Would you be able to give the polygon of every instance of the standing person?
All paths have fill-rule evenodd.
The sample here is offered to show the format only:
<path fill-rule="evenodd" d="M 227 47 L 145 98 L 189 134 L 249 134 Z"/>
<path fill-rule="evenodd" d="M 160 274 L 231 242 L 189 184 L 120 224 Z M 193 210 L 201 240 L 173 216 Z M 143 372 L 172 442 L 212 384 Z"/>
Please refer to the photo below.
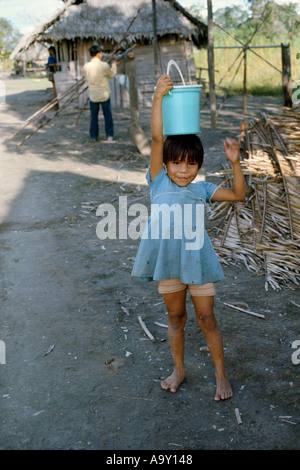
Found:
<path fill-rule="evenodd" d="M 53 45 L 48 48 L 49 56 L 48 61 L 46 65 L 46 69 L 48 72 L 48 80 L 52 82 L 53 87 L 53 91 L 52 96 L 55 97 L 57 93 L 56 94 L 56 89 L 54 75 L 55 74 L 57 61 L 56 56 L 56 51 Z"/>
<path fill-rule="evenodd" d="M 174 363 L 174 371 L 170 376 L 161 382 L 161 387 L 174 393 L 186 376 L 184 361 L 184 328 L 187 316 L 186 311 L 186 292 L 189 291 L 195 308 L 197 322 L 204 334 L 215 366 L 216 386 L 215 400 L 220 401 L 233 396 L 225 365 L 221 333 L 216 322 L 213 309 L 215 290 L 214 283 L 225 277 L 211 242 L 204 228 L 204 212 L 205 202 L 214 201 L 239 201 L 245 198 L 244 178 L 239 160 L 239 147 L 237 141 L 227 138 L 224 144 L 226 154 L 233 168 L 233 189 L 220 188 L 212 183 L 200 182 L 192 183 L 203 163 L 203 146 L 197 135 L 183 135 L 169 136 L 163 142 L 162 99 L 173 86 L 169 76 L 164 74 L 158 81 L 153 100 L 151 119 L 152 135 L 152 147 L 149 170 L 146 177 L 150 188 L 151 198 L 151 216 L 141 241 L 133 269 L 132 275 L 147 281 L 158 280 L 158 290 L 163 296 L 168 313 L 168 336 Z M 188 218 L 177 216 L 191 207 L 193 225 L 188 233 L 186 228 Z M 173 210 L 173 225 L 170 225 L 171 215 L 163 222 L 162 207 L 166 212 L 166 206 Z M 184 235 L 177 236 L 179 228 L 184 229 Z M 191 242 L 193 233 L 196 242 Z M 168 232 L 166 225 L 172 230 Z"/>
<path fill-rule="evenodd" d="M 114 135 L 114 126 L 111 108 L 110 96 L 111 92 L 108 79 L 114 77 L 117 71 L 117 62 L 113 63 L 111 69 L 108 63 L 102 62 L 102 50 L 98 45 L 94 45 L 89 48 L 91 59 L 88 63 L 84 65 L 84 69 L 90 92 L 90 113 L 91 111 L 90 128 L 89 132 L 91 140 L 94 142 L 98 141 L 99 133 L 98 116 L 100 104 L 102 108 L 105 124 L 106 139 L 112 142 Z"/>

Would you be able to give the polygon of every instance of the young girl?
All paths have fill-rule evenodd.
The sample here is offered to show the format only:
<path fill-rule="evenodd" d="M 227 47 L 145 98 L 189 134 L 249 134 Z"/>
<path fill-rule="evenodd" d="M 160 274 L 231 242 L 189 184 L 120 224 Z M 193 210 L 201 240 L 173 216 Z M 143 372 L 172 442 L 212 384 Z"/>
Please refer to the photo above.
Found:
<path fill-rule="evenodd" d="M 192 183 L 203 163 L 203 149 L 200 139 L 195 135 L 168 136 L 164 143 L 163 138 L 162 100 L 173 86 L 169 75 L 163 75 L 158 81 L 154 95 L 151 118 L 152 136 L 152 146 L 150 166 L 146 177 L 151 191 L 152 214 L 140 244 L 133 269 L 132 275 L 147 281 L 158 280 L 158 290 L 163 296 L 168 313 L 168 336 L 174 363 L 174 371 L 170 376 L 161 382 L 161 388 L 175 392 L 186 376 L 184 361 L 184 328 L 187 316 L 186 311 L 186 292 L 189 291 L 195 308 L 197 322 L 204 334 L 214 363 L 217 387 L 214 399 L 217 401 L 227 399 L 233 395 L 226 371 L 221 334 L 215 320 L 213 309 L 215 289 L 214 283 L 224 278 L 222 269 L 204 227 L 204 210 L 205 202 L 214 201 L 239 201 L 244 199 L 245 195 L 244 179 L 239 160 L 239 146 L 235 140 L 227 138 L 224 144 L 226 154 L 233 167 L 233 189 L 219 188 L 212 183 L 202 182 Z M 157 232 L 157 224 L 161 223 L 164 211 L 153 213 L 153 207 L 172 207 L 173 220 L 170 213 L 165 218 L 171 225 L 173 230 L 165 231 L 165 222 Z M 186 230 L 188 221 L 192 213 L 190 231 Z M 179 218 L 182 223 L 181 232 L 178 226 Z M 191 232 L 196 241 L 192 242 Z M 188 206 L 193 210 L 187 211 Z"/>

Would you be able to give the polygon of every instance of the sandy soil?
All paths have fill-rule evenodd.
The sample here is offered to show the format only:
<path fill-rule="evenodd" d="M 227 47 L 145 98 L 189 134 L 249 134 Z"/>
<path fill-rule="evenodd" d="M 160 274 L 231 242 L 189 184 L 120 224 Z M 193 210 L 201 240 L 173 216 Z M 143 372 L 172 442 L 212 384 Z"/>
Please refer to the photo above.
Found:
<path fill-rule="evenodd" d="M 166 310 L 155 283 L 141 283 L 130 275 L 139 240 L 99 240 L 96 234 L 97 223 L 96 208 L 102 203 L 118 204 L 118 196 L 127 196 L 128 205 L 137 202 L 150 203 L 145 178 L 149 158 L 140 156 L 127 130 L 130 120 L 129 110 L 114 109 L 116 142 L 91 144 L 88 138 L 89 112 L 84 112 L 77 125 L 73 125 L 77 111 L 70 108 L 20 146 L 15 146 L 26 134 L 26 130 L 12 140 L 12 133 L 20 128 L 25 119 L 47 102 L 50 89 L 47 80 L 2 77 L 6 87 L 6 103 L 0 105 L 1 139 L 0 247 L 1 317 L 0 339 L 6 346 L 5 364 L 0 364 L 1 383 L 0 388 L 1 412 L 0 449 L 29 449 L 160 450 L 169 451 L 263 449 L 299 449 L 299 365 L 292 362 L 292 343 L 299 338 L 299 308 L 291 302 L 299 303 L 299 288 L 265 292 L 264 278 L 254 276 L 244 267 L 224 267 L 226 279 L 217 285 L 215 313 L 223 335 L 226 361 L 234 392 L 232 399 L 217 403 L 213 400 L 215 390 L 214 369 L 202 334 L 197 327 L 189 298 L 185 354 L 188 377 L 176 394 L 163 391 L 159 383 L 173 368 L 167 337 L 167 329 L 155 323 L 167 324 Z M 217 171 L 226 160 L 222 147 L 224 135 L 237 136 L 242 115 L 242 99 L 238 97 L 226 101 L 216 132 L 211 132 L 208 108 L 203 110 L 201 120 L 201 135 L 206 151 L 205 172 Z M 262 110 L 270 111 L 281 104 L 275 99 L 248 98 L 249 117 Z M 246 302 L 251 311 L 265 315 L 264 320 L 232 309 L 223 303 Z M 141 124 L 148 136 L 150 131 L 150 109 L 141 110 Z M 137 320 L 140 315 L 155 338 L 154 343 L 148 339 Z M 234 410 L 239 410 L 243 424 L 238 424 Z"/>

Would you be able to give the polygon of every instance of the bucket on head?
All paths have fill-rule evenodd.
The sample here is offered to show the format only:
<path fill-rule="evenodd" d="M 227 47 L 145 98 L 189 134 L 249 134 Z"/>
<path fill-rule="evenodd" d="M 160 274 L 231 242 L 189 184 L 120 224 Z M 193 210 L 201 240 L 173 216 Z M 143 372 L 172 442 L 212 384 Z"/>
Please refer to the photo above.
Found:
<path fill-rule="evenodd" d="M 170 90 L 168 94 L 164 96 L 162 103 L 163 127 L 163 135 L 197 134 L 200 130 L 200 97 L 201 85 L 186 85 L 178 65 L 174 60 L 170 60 L 167 69 L 167 74 L 169 75 L 170 66 L 173 65 L 177 68 L 183 82 L 183 86 L 175 86 Z"/>

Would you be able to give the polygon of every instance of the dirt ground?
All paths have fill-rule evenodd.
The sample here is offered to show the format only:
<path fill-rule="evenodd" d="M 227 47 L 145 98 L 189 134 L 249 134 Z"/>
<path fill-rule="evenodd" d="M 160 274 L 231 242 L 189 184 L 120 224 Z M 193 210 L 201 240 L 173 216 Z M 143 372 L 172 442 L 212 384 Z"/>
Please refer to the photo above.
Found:
<path fill-rule="evenodd" d="M 88 138 L 89 112 L 85 110 L 77 125 L 73 125 L 78 111 L 69 109 L 58 116 L 22 145 L 17 147 L 27 131 L 11 139 L 12 134 L 21 127 L 27 117 L 47 103 L 50 92 L 48 80 L 18 78 L 1 76 L 6 88 L 6 102 L 0 105 L 1 139 L 0 248 L 1 316 L 0 341 L 6 346 L 5 363 L 0 364 L 1 411 L 0 448 L 10 450 L 146 450 L 162 450 L 172 452 L 206 450 L 292 450 L 299 449 L 299 365 L 292 362 L 292 343 L 299 338 L 299 308 L 291 302 L 299 303 L 299 289 L 291 288 L 279 291 L 265 290 L 264 279 L 253 275 L 243 266 L 223 267 L 226 278 L 216 286 L 215 313 L 223 336 L 226 362 L 234 393 L 232 399 L 217 403 L 213 400 L 215 389 L 214 368 L 203 337 L 196 324 L 190 298 L 188 304 L 185 354 L 188 377 L 176 394 L 163 391 L 159 383 L 172 370 L 172 360 L 167 339 L 167 329 L 155 323 L 167 324 L 166 310 L 155 283 L 142 283 L 130 276 L 139 241 L 130 239 L 100 240 L 96 234 L 97 223 L 96 208 L 103 203 L 118 204 L 119 196 L 127 196 L 128 206 L 136 202 L 150 203 L 144 176 L 150 159 L 140 156 L 127 130 L 130 120 L 129 110 L 114 109 L 116 142 L 91 144 Z M 211 132 L 208 107 L 201 113 L 201 136 L 206 152 L 204 172 L 216 172 L 226 160 L 222 144 L 225 135 L 237 137 L 242 116 L 242 97 L 227 100 L 215 132 Z M 262 110 L 269 112 L 280 106 L 279 100 L 248 97 L 248 118 Z M 246 302 L 251 311 L 265 315 L 264 320 L 233 309 L 223 303 Z M 141 125 L 150 138 L 150 109 L 141 110 Z M 155 338 L 153 342 L 146 336 L 138 320 L 139 314 Z M 235 409 L 239 411 L 243 423 L 238 424 Z M 206 180 L 215 182 L 214 177 L 206 176 Z M 103 136 L 103 118 L 99 121 Z"/>

